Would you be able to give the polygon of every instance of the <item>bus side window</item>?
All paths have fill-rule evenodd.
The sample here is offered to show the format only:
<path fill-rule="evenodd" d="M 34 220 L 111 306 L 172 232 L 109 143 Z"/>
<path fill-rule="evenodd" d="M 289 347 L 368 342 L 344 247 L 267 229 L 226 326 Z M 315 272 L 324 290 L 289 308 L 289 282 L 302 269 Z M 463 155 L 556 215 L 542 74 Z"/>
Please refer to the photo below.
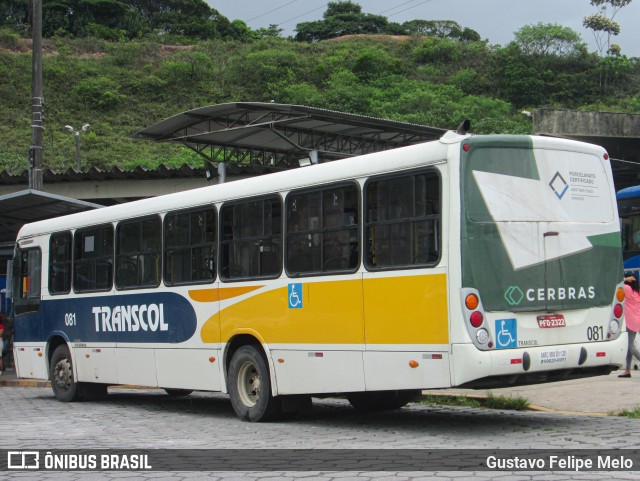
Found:
<path fill-rule="evenodd" d="M 173 285 L 199 283 L 210 283 L 215 280 L 216 272 L 216 211 L 214 207 L 208 207 L 203 209 L 175 212 L 171 212 L 166 215 L 164 221 L 164 281 L 166 285 Z"/>
<path fill-rule="evenodd" d="M 367 246 L 366 265 L 370 270 L 403 267 L 408 268 L 435 264 L 439 260 L 440 242 L 439 233 L 440 189 L 438 176 L 432 172 L 422 172 L 371 179 L 365 186 L 366 211 L 365 228 L 365 241 Z"/>
<path fill-rule="evenodd" d="M 266 198 L 254 199 L 237 203 L 224 204 L 220 213 L 220 222 L 222 233 L 220 243 L 220 275 L 221 279 L 236 280 L 255 278 L 274 278 L 279 276 L 282 268 L 282 203 L 279 196 L 271 196 Z"/>
<path fill-rule="evenodd" d="M 49 281 L 48 286 L 50 294 L 68 294 L 71 289 L 71 264 L 72 258 L 71 254 L 72 238 L 71 232 L 68 231 L 52 234 L 50 239 L 49 258 Z"/>
<path fill-rule="evenodd" d="M 14 310 L 17 315 L 25 313 L 38 311 L 40 306 L 41 268 L 41 250 L 36 248 L 22 250 L 21 248 L 16 251 L 13 264 L 13 277 L 12 282 Z"/>
<path fill-rule="evenodd" d="M 156 287 L 160 284 L 161 260 L 161 222 L 159 216 L 153 216 L 119 223 L 116 232 L 116 262 L 115 281 L 117 289 L 126 289 L 144 287 Z"/>
<path fill-rule="evenodd" d="M 287 198 L 286 208 L 287 212 L 286 261 L 287 273 L 292 276 L 307 275 L 322 273 L 350 273 L 358 269 L 360 259 L 359 238 L 359 212 L 360 194 L 356 184 L 328 186 L 317 189 L 290 193 Z"/>
<path fill-rule="evenodd" d="M 74 291 L 79 292 L 104 291 L 111 289 L 113 280 L 113 228 L 111 224 L 93 227 L 76 231 L 74 237 L 73 282 Z"/>

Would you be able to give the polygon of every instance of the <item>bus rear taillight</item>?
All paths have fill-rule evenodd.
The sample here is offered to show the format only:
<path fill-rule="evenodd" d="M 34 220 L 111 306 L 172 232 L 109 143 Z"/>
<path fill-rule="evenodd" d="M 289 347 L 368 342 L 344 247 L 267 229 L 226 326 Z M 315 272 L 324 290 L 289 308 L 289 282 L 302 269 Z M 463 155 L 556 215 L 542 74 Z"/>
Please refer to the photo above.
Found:
<path fill-rule="evenodd" d="M 613 301 L 613 306 L 607 334 L 606 338 L 610 340 L 618 337 L 621 332 L 621 324 L 624 311 L 625 292 L 622 283 L 616 287 L 616 289 Z"/>
<path fill-rule="evenodd" d="M 487 324 L 484 314 L 484 310 L 477 289 L 463 288 L 461 292 L 462 308 L 464 316 L 466 328 L 472 341 L 476 347 L 483 350 L 492 349 L 494 345 Z"/>
<path fill-rule="evenodd" d="M 478 328 L 482 325 L 484 318 L 484 316 L 479 311 L 475 311 L 471 314 L 470 318 L 470 322 L 473 327 Z"/>
<path fill-rule="evenodd" d="M 470 294 L 466 296 L 465 300 L 465 304 L 466 308 L 472 311 L 473 311 L 478 308 L 479 302 L 478 296 L 474 294 Z M 479 326 L 474 326 L 477 327 Z"/>
<path fill-rule="evenodd" d="M 623 308 L 622 304 L 616 304 L 614 307 L 613 312 L 614 316 L 619 319 L 623 314 Z"/>

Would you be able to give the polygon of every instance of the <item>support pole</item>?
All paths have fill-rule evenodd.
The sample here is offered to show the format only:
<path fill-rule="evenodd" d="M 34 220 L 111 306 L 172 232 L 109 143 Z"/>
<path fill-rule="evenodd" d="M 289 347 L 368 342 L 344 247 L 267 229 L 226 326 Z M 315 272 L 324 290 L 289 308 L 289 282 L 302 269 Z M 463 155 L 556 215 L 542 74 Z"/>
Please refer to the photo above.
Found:
<path fill-rule="evenodd" d="M 218 182 L 219 184 L 227 182 L 226 181 L 226 164 L 225 162 L 222 162 L 218 163 Z"/>
<path fill-rule="evenodd" d="M 33 9 L 32 16 L 32 123 L 32 144 L 30 148 L 29 155 L 30 168 L 29 169 L 29 188 L 35 190 L 43 190 L 42 157 L 43 133 L 43 116 L 42 112 L 43 108 L 42 65 L 42 0 L 33 0 L 32 5 Z"/>
<path fill-rule="evenodd" d="M 76 130 L 75 134 L 76 148 L 76 167 L 77 171 L 81 171 L 80 152 L 80 132 Z"/>

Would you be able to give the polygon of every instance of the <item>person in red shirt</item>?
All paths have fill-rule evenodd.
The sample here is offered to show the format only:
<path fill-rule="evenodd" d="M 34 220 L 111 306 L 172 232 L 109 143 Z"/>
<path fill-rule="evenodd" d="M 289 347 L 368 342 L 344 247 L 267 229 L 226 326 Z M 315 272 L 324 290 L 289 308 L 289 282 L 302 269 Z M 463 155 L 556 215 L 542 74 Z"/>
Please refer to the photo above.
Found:
<path fill-rule="evenodd" d="M 640 285 L 636 277 L 633 272 L 625 272 L 624 277 L 625 303 L 625 321 L 628 333 L 628 349 L 626 359 L 626 370 L 617 377 L 626 378 L 631 378 L 630 368 L 633 355 L 640 361 L 640 353 L 635 346 L 636 333 L 640 330 Z"/>

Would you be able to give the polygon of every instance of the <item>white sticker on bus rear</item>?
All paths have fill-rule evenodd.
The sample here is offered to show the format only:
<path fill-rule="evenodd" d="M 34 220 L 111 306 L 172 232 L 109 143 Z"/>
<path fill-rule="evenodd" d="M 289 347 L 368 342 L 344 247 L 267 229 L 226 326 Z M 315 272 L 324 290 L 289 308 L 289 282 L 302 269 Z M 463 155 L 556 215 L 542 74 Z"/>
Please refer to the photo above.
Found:
<path fill-rule="evenodd" d="M 558 349 L 556 350 L 546 350 L 540 352 L 540 365 L 551 365 L 555 364 L 566 363 L 568 359 L 568 349 Z"/>

